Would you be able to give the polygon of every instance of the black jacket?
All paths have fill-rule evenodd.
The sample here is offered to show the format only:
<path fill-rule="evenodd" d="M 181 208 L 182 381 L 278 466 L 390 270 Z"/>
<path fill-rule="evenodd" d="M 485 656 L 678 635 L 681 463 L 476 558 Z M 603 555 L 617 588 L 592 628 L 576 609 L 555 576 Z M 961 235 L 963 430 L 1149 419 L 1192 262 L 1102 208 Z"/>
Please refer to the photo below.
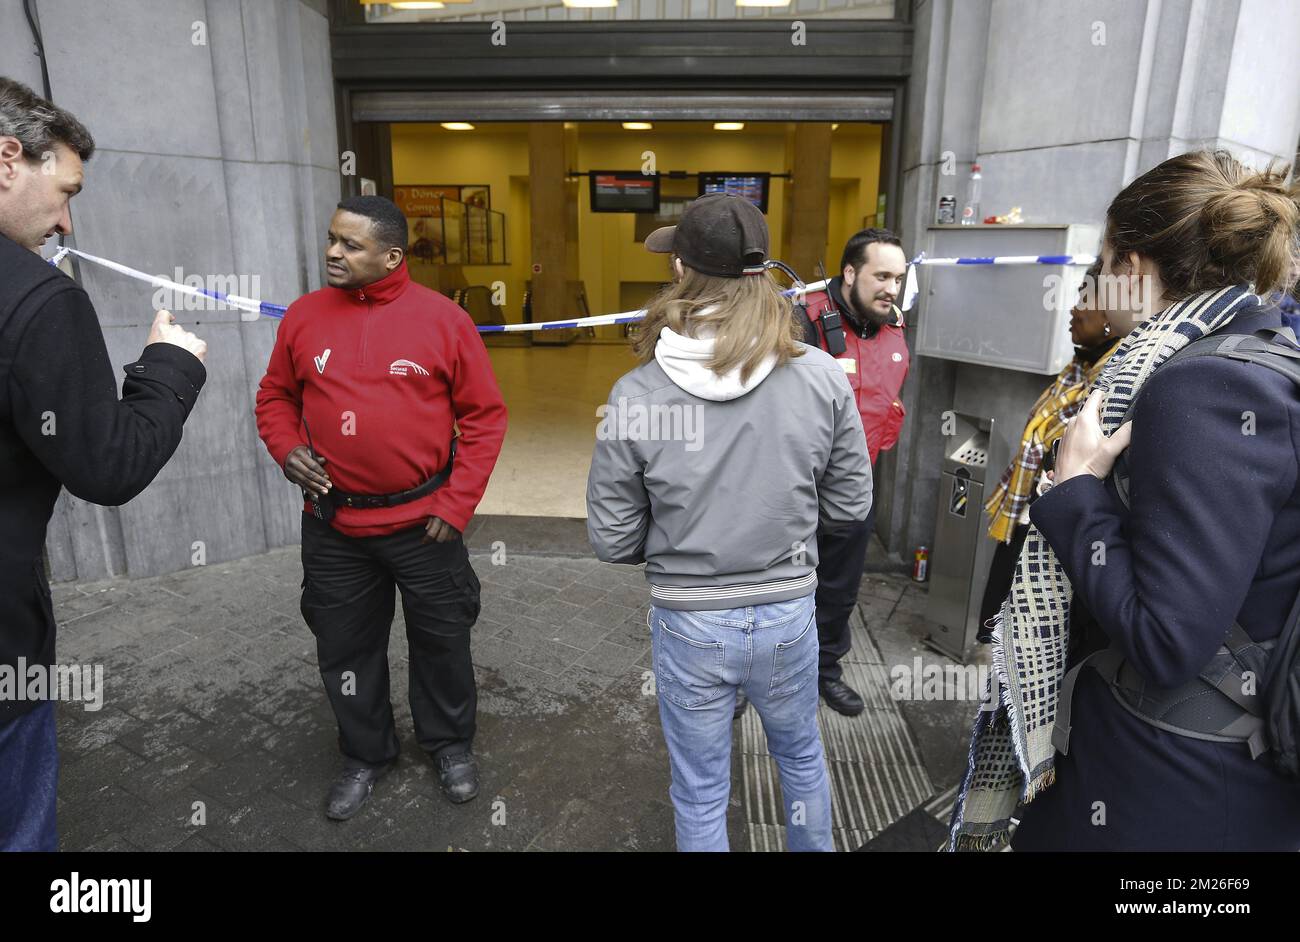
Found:
<path fill-rule="evenodd" d="M 95 310 L 83 289 L 39 256 L 0 235 L 0 673 L 14 675 L 21 657 L 27 666 L 53 663 L 55 628 L 42 554 L 47 525 L 62 485 L 81 499 L 104 505 L 125 504 L 148 485 L 179 446 L 183 425 L 207 376 L 203 364 L 190 353 L 173 344 L 152 344 L 128 367 L 121 401 Z M 8 722 L 40 704 L 11 696 L 0 685 L 0 723 Z"/>

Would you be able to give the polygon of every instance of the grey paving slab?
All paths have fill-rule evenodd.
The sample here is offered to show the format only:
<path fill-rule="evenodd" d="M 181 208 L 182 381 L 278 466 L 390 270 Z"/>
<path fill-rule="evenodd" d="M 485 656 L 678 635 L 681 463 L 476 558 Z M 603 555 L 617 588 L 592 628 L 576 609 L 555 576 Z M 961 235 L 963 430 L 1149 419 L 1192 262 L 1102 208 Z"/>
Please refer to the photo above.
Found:
<path fill-rule="evenodd" d="M 415 742 L 407 699 L 406 642 L 399 608 L 390 643 L 392 696 L 403 752 L 399 765 L 380 782 L 368 807 L 351 822 L 330 822 L 322 816 L 325 793 L 341 765 L 333 716 L 321 690 L 313 638 L 297 611 L 301 572 L 297 547 L 158 577 L 56 586 L 55 609 L 61 625 L 59 661 L 105 666 L 105 701 L 98 712 L 62 702 L 58 714 L 63 763 L 60 803 L 63 849 L 142 850 L 672 850 L 674 843 L 668 763 L 650 679 L 650 637 L 644 621 L 649 596 L 641 570 L 576 556 L 509 554 L 506 565 L 493 565 L 486 546 L 471 556 L 483 584 L 483 614 L 471 637 L 480 697 L 476 740 L 483 788 L 477 801 L 454 807 L 439 794 L 434 767 Z M 865 756 L 850 736 L 828 744 L 837 801 L 845 806 L 839 842 L 846 848 L 912 810 L 921 793 L 956 778 L 956 753 L 968 727 L 965 704 L 901 704 L 879 725 L 879 756 Z M 860 596 L 860 610 L 873 643 L 861 642 L 849 671 L 860 684 L 878 683 L 893 662 L 911 657 L 925 631 L 923 589 L 892 573 L 869 573 Z M 736 850 L 782 847 L 779 817 L 745 814 L 746 770 L 736 770 L 728 829 Z M 890 769 L 896 778 L 916 757 L 896 755 L 905 726 L 913 730 L 921 765 L 905 789 L 872 804 L 853 797 Z"/>

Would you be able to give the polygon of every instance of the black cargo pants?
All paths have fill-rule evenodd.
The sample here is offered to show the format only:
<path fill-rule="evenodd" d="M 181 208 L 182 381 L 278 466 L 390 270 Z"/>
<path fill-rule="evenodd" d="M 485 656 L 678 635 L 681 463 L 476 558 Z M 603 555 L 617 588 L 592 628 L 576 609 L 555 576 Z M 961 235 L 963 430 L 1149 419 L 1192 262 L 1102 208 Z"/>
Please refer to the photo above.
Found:
<path fill-rule="evenodd" d="M 469 752 L 475 730 L 477 695 L 470 650 L 470 629 L 478 618 L 480 586 L 462 540 L 420 543 L 426 529 L 423 524 L 385 536 L 348 537 L 306 512 L 302 516 L 303 616 L 316 638 L 320 673 L 338 723 L 340 748 L 347 758 L 378 765 L 398 757 L 399 746 L 390 699 L 388 644 L 397 590 L 401 592 L 409 649 L 409 698 L 418 743 L 434 757 Z"/>
<path fill-rule="evenodd" d="M 819 680 L 842 680 L 843 670 L 840 661 L 852 648 L 849 619 L 855 605 L 864 573 L 868 546 L 874 527 L 875 509 L 874 504 L 865 521 L 819 528 L 817 535 L 818 559 L 815 604 L 820 651 L 819 664 Z"/>

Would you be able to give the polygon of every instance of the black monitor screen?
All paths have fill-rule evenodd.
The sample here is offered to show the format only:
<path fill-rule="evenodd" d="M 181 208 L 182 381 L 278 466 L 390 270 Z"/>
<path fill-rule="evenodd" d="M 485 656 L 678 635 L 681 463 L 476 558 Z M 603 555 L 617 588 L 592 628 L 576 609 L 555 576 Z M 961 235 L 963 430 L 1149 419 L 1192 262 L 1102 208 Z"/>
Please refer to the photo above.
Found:
<path fill-rule="evenodd" d="M 608 212 L 657 213 L 659 209 L 659 180 L 657 175 L 647 175 L 637 171 L 591 171 L 589 176 L 591 208 L 593 212 Z"/>
<path fill-rule="evenodd" d="M 765 173 L 755 174 L 701 173 L 699 177 L 699 196 L 711 193 L 723 193 L 747 199 L 755 205 L 763 212 L 767 213 L 770 182 L 770 175 Z"/>

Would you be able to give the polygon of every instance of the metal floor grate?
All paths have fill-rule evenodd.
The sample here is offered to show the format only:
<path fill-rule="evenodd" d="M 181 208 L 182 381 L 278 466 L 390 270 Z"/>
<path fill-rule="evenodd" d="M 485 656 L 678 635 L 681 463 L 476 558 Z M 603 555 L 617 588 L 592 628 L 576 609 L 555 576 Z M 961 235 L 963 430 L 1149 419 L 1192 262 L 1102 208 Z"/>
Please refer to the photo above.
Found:
<path fill-rule="evenodd" d="M 890 698 L 887 672 L 880 653 L 855 607 L 851 620 L 852 650 L 843 660 L 844 680 L 864 697 L 866 708 L 858 717 L 844 717 L 820 702 L 818 717 L 831 781 L 833 834 L 836 851 L 853 851 L 933 796 L 933 787 L 920 759 L 916 743 L 897 704 Z M 751 708 L 742 715 L 738 757 L 749 850 L 757 852 L 785 851 L 785 832 L 777 766 L 768 753 L 765 736 L 757 712 Z"/>

